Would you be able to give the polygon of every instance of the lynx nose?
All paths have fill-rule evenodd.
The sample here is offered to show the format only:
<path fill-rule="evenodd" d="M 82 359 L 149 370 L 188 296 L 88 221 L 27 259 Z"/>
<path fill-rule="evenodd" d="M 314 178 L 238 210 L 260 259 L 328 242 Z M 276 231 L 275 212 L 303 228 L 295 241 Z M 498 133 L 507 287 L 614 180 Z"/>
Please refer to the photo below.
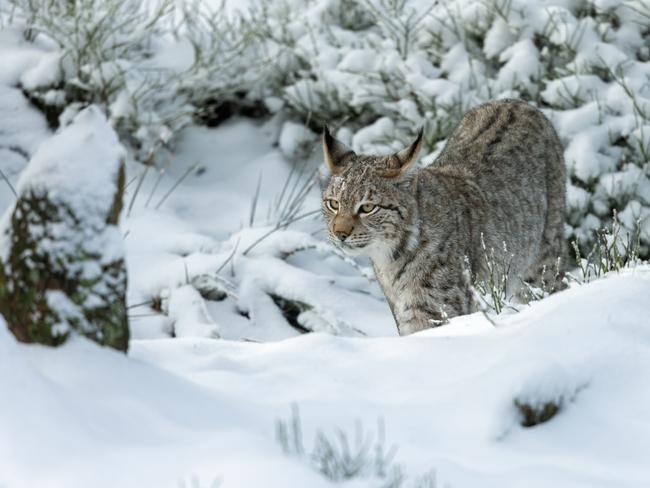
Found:
<path fill-rule="evenodd" d="M 350 234 L 344 231 L 335 231 L 334 233 L 339 240 L 343 242 L 349 235 Z"/>
<path fill-rule="evenodd" d="M 355 224 L 354 216 L 346 214 L 338 214 L 334 219 L 332 223 L 331 230 L 334 235 L 340 242 L 344 242 L 353 232 Z"/>

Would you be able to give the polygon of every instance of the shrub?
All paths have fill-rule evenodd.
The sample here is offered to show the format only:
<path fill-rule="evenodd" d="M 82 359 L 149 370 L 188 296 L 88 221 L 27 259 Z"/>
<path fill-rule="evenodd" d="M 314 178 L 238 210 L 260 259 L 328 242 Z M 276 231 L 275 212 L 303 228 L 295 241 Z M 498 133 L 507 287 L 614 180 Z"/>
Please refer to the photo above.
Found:
<path fill-rule="evenodd" d="M 251 73 L 240 65 L 253 50 L 249 48 L 253 24 L 224 16 L 217 10 L 213 12 L 201 7 L 198 2 L 175 3 L 171 0 L 157 0 L 153 2 L 102 0 L 12 0 L 14 22 L 23 22 L 25 39 L 33 41 L 39 34 L 54 42 L 59 47 L 36 68 L 24 73 L 21 83 L 26 95 L 45 112 L 52 126 L 57 126 L 62 113 L 68 119 L 86 105 L 95 104 L 102 108 L 125 144 L 129 146 L 140 161 L 151 163 L 157 151 L 171 143 L 175 135 L 195 118 L 205 118 L 210 105 L 217 101 L 220 108 L 242 97 L 241 92 L 246 93 L 246 77 L 238 73 Z"/>
<path fill-rule="evenodd" d="M 620 222 L 625 231 L 634 231 L 629 222 L 640 220 L 640 254 L 647 257 L 650 250 L 650 117 L 650 88 L 646 75 L 650 62 L 650 7 L 640 0 L 600 3 L 583 0 L 575 2 L 530 2 L 523 0 L 441 1 L 429 9 L 413 10 L 412 4 L 401 0 L 351 2 L 331 0 L 311 3 L 298 10 L 295 2 L 287 1 L 284 8 L 269 9 L 265 37 L 285 56 L 272 85 L 286 112 L 316 128 L 326 122 L 339 129 L 338 136 L 359 151 L 396 149 L 418 126 L 425 125 L 426 162 L 431 162 L 457 121 L 469 107 L 493 98 L 520 97 L 540 107 L 553 121 L 565 145 L 565 157 L 570 178 L 568 193 L 569 239 L 577 239 L 584 253 L 597 241 L 594 230 L 610 225 L 613 209 L 627 217 Z"/>
<path fill-rule="evenodd" d="M 583 256 L 580 244 L 574 240 L 573 245 L 577 265 L 578 277 L 572 274 L 568 276 L 574 281 L 580 283 L 587 283 L 610 272 L 619 272 L 626 268 L 632 268 L 641 263 L 639 256 L 641 247 L 640 228 L 638 221 L 633 232 L 626 231 L 615 214 L 610 228 L 601 229 L 596 232 L 596 239 L 588 253 Z"/>
<path fill-rule="evenodd" d="M 576 240 L 585 255 L 598 239 L 593 231 L 611 225 L 613 209 L 619 211 L 621 229 L 631 233 L 633 222 L 640 222 L 639 255 L 647 258 L 650 250 L 650 91 L 647 75 L 650 64 L 650 6 L 642 0 L 612 2 L 499 0 L 453 0 L 426 6 L 400 0 L 281 0 L 262 0 L 243 13 L 208 10 L 198 2 L 181 2 L 178 8 L 163 0 L 148 9 L 134 0 L 124 2 L 91 0 L 11 0 L 30 40 L 42 33 L 59 45 L 59 76 L 52 79 L 46 66 L 26 73 L 22 81 L 27 93 L 56 119 L 65 107 L 73 110 L 88 103 L 98 103 L 140 160 L 147 161 L 193 119 L 211 126 L 238 112 L 258 117 L 271 113 L 300 122 L 318 133 L 325 122 L 337 130 L 337 136 L 358 151 L 389 151 L 401 147 L 418 127 L 425 126 L 425 163 L 431 163 L 461 116 L 468 108 L 493 98 L 520 97 L 541 108 L 554 123 L 564 144 L 569 177 L 567 239 Z M 178 58 L 188 58 L 184 66 L 178 66 Z"/>
<path fill-rule="evenodd" d="M 297 405 L 293 404 L 290 419 L 276 421 L 276 439 L 281 446 L 285 454 L 305 459 L 315 469 L 332 482 L 344 482 L 357 479 L 365 479 L 371 481 L 373 486 L 384 488 L 433 488 L 437 486 L 435 472 L 431 471 L 419 477 L 408 478 L 403 467 L 393 461 L 397 450 L 395 446 L 387 447 L 385 443 L 385 430 L 383 421 L 379 420 L 376 431 L 365 430 L 360 422 L 356 422 L 353 434 L 339 428 L 331 434 L 322 431 L 318 431 L 311 449 L 306 448 L 304 443 L 302 423 Z"/>

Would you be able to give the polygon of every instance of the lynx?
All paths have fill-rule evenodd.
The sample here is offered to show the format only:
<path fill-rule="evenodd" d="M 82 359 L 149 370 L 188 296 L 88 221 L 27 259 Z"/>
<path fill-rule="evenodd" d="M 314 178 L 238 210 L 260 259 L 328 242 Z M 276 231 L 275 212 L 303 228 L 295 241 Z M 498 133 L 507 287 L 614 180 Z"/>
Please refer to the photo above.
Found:
<path fill-rule="evenodd" d="M 475 309 L 471 284 L 472 277 L 480 279 L 486 276 L 486 249 L 502 250 L 494 254 L 508 270 L 509 282 L 516 283 L 522 280 L 561 284 L 557 277 L 565 265 L 565 168 L 561 143 L 549 120 L 538 110 L 521 100 L 499 100 L 476 107 L 464 116 L 434 163 L 424 168 L 415 165 L 423 140 L 422 130 L 411 146 L 394 154 L 381 156 L 358 154 L 324 131 L 322 141 L 325 161 L 331 175 L 323 193 L 322 208 L 328 227 L 330 240 L 350 255 L 368 257 L 393 313 L 400 334 L 405 335 L 441 324 L 446 318 L 469 313 Z"/>

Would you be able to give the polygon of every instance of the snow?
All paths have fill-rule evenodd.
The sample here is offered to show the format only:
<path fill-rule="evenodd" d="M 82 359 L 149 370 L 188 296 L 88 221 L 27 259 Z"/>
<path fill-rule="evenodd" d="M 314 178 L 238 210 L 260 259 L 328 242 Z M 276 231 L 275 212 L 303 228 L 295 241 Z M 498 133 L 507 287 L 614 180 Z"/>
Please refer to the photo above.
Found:
<path fill-rule="evenodd" d="M 367 49 L 356 49 L 348 52 L 338 65 L 338 69 L 346 71 L 362 73 L 371 71 L 375 69 L 376 60 L 374 55 L 374 51 Z"/>
<path fill-rule="evenodd" d="M 497 80 L 497 84 L 501 90 L 505 90 L 513 88 L 518 82 L 525 86 L 531 86 L 534 80 L 538 75 L 540 70 L 539 59 L 539 52 L 531 40 L 522 40 L 504 50 L 499 57 L 500 61 L 505 63 L 499 73 Z"/>
<path fill-rule="evenodd" d="M 48 54 L 44 54 L 42 45 L 34 45 L 24 40 L 18 28 L 5 27 L 0 32 L 0 45 L 2 45 L 3 55 L 0 59 L 0 84 L 4 86 L 16 85 L 25 71 L 38 65 Z"/>
<path fill-rule="evenodd" d="M 0 390 L 12 393 L 0 406 L 0 473 L 6 486 L 124 486 L 176 486 L 197 477 L 204 486 L 221 477 L 225 486 L 325 486 L 329 484 L 298 457 L 285 456 L 273 437 L 273 420 L 287 417 L 291 402 L 299 404 L 306 446 L 316 430 L 347 429 L 357 417 L 370 429 L 379 417 L 384 418 L 388 441 L 398 446 L 397 460 L 411 477 L 434 469 L 438 480 L 450 486 L 585 486 L 642 486 L 650 482 L 646 461 L 650 446 L 650 396 L 645 385 L 650 368 L 646 297 L 650 294 L 650 268 L 645 266 L 557 294 L 519 313 L 499 318 L 495 328 L 480 315 L 455 318 L 450 325 L 404 338 L 348 338 L 318 333 L 266 344 L 195 338 L 133 341 L 128 358 L 78 338 L 59 349 L 20 345 L 0 326 Z M 561 403 L 560 412 L 548 422 L 532 428 L 521 428 L 514 401 L 534 403 L 553 401 Z"/>
<path fill-rule="evenodd" d="M 486 34 L 484 41 L 484 45 L 483 49 L 487 57 L 494 57 L 512 45 L 513 38 L 508 25 L 502 18 L 497 18 Z"/>
<path fill-rule="evenodd" d="M 91 106 L 78 114 L 69 126 L 65 127 L 40 145 L 21 174 L 16 185 L 17 196 L 39 195 L 48 197 L 48 201 L 67 206 L 65 211 L 60 210 L 55 220 L 48 222 L 37 221 L 31 225 L 30 233 L 40 239 L 39 249 L 51 256 L 52 262 L 60 266 L 83 267 L 71 270 L 73 274 L 79 272 L 84 280 L 96 279 L 101 273 L 99 265 L 114 262 L 123 257 L 122 239 L 116 226 L 108 225 L 106 220 L 115 200 L 117 189 L 118 172 L 125 156 L 124 150 L 102 112 L 97 107 Z M 5 211 L 4 222 L 12 215 L 16 218 L 29 218 L 12 203 Z M 8 251 L 7 241 L 9 234 L 3 230 L 2 239 L 3 253 Z M 72 256 L 80 258 L 78 263 L 71 263 Z M 101 262 L 93 261 L 90 256 L 97 256 Z"/>
<path fill-rule="evenodd" d="M 55 51 L 44 55 L 35 66 L 25 71 L 21 77 L 20 82 L 23 87 L 29 90 L 50 86 L 60 81 L 61 77 L 60 68 L 62 61 L 62 53 Z"/>
<path fill-rule="evenodd" d="M 359 131 L 354 135 L 352 140 L 353 148 L 359 152 L 368 152 L 369 147 L 372 143 L 372 141 L 382 140 L 391 140 L 395 130 L 393 121 L 389 117 L 384 117 L 379 119 L 372 124 Z"/>
<path fill-rule="evenodd" d="M 644 238 L 650 238 L 650 211 L 642 206 L 638 201 L 630 201 L 623 211 L 618 213 L 619 219 L 624 223 L 627 228 L 635 228 L 639 225 L 639 231 Z"/>
<path fill-rule="evenodd" d="M 600 147 L 607 141 L 607 128 L 602 126 L 596 126 L 582 132 L 571 140 L 565 151 L 565 159 L 568 165 L 573 171 L 576 177 L 583 182 L 589 182 L 599 175 L 615 168 L 617 160 L 599 152 Z"/>
<path fill-rule="evenodd" d="M 309 148 L 312 146 L 315 139 L 314 134 L 309 131 L 304 125 L 289 121 L 288 121 L 283 124 L 278 143 L 283 154 L 289 158 L 300 158 L 305 152 L 305 147 Z"/>
<path fill-rule="evenodd" d="M 650 267 L 646 264 L 548 297 L 513 315 L 486 318 L 481 313 L 454 319 L 446 326 L 401 339 L 368 262 L 355 262 L 328 245 L 323 229 L 317 181 L 303 187 L 322 162 L 317 137 L 298 116 L 308 110 L 310 124 L 331 123 L 338 138 L 360 152 L 400 150 L 416 126 L 443 123 L 488 97 L 538 95 L 565 144 L 569 171 L 567 235 L 587 243 L 616 207 L 625 232 L 641 222 L 641 238 L 650 243 L 650 185 L 645 160 L 650 132 L 639 112 L 650 106 L 648 50 L 636 15 L 613 0 L 596 0 L 598 10 L 615 9 L 623 24 L 604 35 L 605 16 L 597 22 L 578 14 L 580 0 L 506 2 L 506 17 L 487 13 L 487 4 L 464 0 L 437 3 L 414 37 L 405 57 L 397 49 L 393 30 L 354 31 L 322 21 L 342 5 L 357 8 L 356 3 L 319 0 L 307 8 L 290 0 L 295 7 L 283 33 L 295 45 L 278 62 L 263 99 L 274 116 L 260 121 L 234 117 L 214 129 L 191 124 L 165 125 L 177 112 L 162 88 L 140 108 L 130 99 L 144 80 L 138 70 L 108 103 L 109 120 L 97 109 L 68 105 L 55 135 L 21 92 L 58 82 L 60 51 L 44 36 L 29 44 L 14 27 L 0 34 L 0 168 L 20 194 L 34 188 L 51 188 L 85 214 L 114 195 L 114 187 L 95 183 L 115 176 L 118 160 L 126 163 L 128 186 L 119 230 L 112 233 L 113 246 L 91 241 L 92 248 L 126 250 L 131 341 L 128 357 L 76 337 L 58 349 L 16 343 L 0 321 L 0 487 L 217 486 L 331 486 L 307 456 L 286 455 L 274 436 L 274 422 L 289 417 L 292 404 L 299 405 L 308 452 L 317 433 L 354 432 L 355 418 L 370 430 L 383 418 L 388 443 L 399 447 L 395 460 L 409 478 L 403 488 L 421 488 L 415 478 L 434 471 L 438 487 L 636 487 L 650 484 L 650 394 L 646 386 L 650 371 L 648 306 Z M 154 38 L 144 68 L 186 69 L 193 55 L 187 42 Z M 120 123 L 141 117 L 129 133 L 146 145 L 153 140 L 165 144 L 148 170 L 121 147 L 115 133 Z M 557 415 L 545 424 L 523 429 L 516 403 L 542 408 L 550 402 L 560 407 Z M 207 94 L 224 80 L 202 80 L 195 72 L 184 88 Z M 0 209 L 12 209 L 15 198 L 4 182 L 0 187 Z M 381 480 L 363 478 L 340 483 L 346 487 L 382 486 Z M 71 305 L 61 293 L 49 292 L 48 301 L 62 309 Z M 287 209 L 293 205 L 303 218 L 286 227 Z M 93 81 L 119 66 L 117 60 L 102 64 Z M 533 42 L 536 35 L 549 37 L 553 53 Z M 430 163 L 444 141 L 435 140 L 425 161 Z M 424 13 L 431 3 L 413 0 L 406 3 Z M 63 101 L 63 90 L 51 89 L 44 97 Z M 287 77 L 281 89 L 270 86 L 276 75 Z M 53 167 L 64 158 L 65 172 Z"/>
<path fill-rule="evenodd" d="M 20 195 L 30 192 L 40 193 L 47 191 L 53 199 L 64 200 L 73 210 L 83 214 L 101 214 L 111 207 L 117 191 L 117 177 L 120 166 L 125 157 L 124 150 L 102 112 L 96 106 L 90 106 L 75 117 L 71 125 L 64 128 L 36 151 L 29 164 L 18 181 L 17 190 Z"/>
<path fill-rule="evenodd" d="M 0 84 L 0 111 L 4 115 L 0 120 L 0 158 L 2 162 L 1 171 L 14 186 L 20 173 L 41 141 L 50 135 L 47 125 L 38 111 L 29 105 L 20 90 Z M 0 209 L 6 209 L 15 199 L 12 191 L 0 191 Z M 5 182 L 1 183 L 5 187 Z"/>
<path fill-rule="evenodd" d="M 266 128 L 237 120 L 215 130 L 190 128 L 179 143 L 175 163 L 164 175 L 153 202 L 201 156 L 205 171 L 200 178 L 190 177 L 158 210 L 144 206 L 155 181 L 154 172 L 145 180 L 131 215 L 124 222 L 130 274 L 130 303 L 160 291 L 169 315 L 130 319 L 134 339 L 127 357 L 77 338 L 58 349 L 20 345 L 0 326 L 0 390 L 12 393 L 0 406 L 0 482 L 13 487 L 209 486 L 219 479 L 226 486 L 332 486 L 303 458 L 285 455 L 274 437 L 274 421 L 288 417 L 292 402 L 300 407 L 305 444 L 311 447 L 316 431 L 334 432 L 338 427 L 352 433 L 355 418 L 371 430 L 380 416 L 385 421 L 387 441 L 399 447 L 396 459 L 412 481 L 431 470 L 443 486 L 641 486 L 650 481 L 644 462 L 650 449 L 650 398 L 643 387 L 650 369 L 645 299 L 650 291 L 650 268 L 644 267 L 557 294 L 515 315 L 499 318 L 495 327 L 480 314 L 454 319 L 450 325 L 406 338 L 395 337 L 391 316 L 374 283 L 368 295 L 358 292 L 370 286 L 356 269 L 330 252 L 320 239 L 298 228 L 271 235 L 245 256 L 239 254 L 223 276 L 244 276 L 235 291 L 253 320 L 241 316 L 231 300 L 205 300 L 186 282 L 220 267 L 239 241 L 238 253 L 268 230 L 266 206 L 272 203 L 290 169 L 266 139 Z M 288 328 L 277 308 L 260 288 L 317 304 L 315 316 L 302 317 L 313 329 L 329 331 L 302 336 Z M 527 430 L 519 426 L 515 400 L 536 406 L 552 400 L 562 407 L 550 422 Z M 250 229 L 246 223 L 259 170 L 266 176 L 260 194 L 260 223 Z M 373 480 L 360 479 L 344 486 L 376 486 Z M 216 322 L 222 339 L 199 337 L 213 334 Z M 285 257 L 286 253 L 301 247 L 311 248 Z M 310 195 L 305 206 L 316 204 L 317 196 Z M 174 320 L 177 338 L 168 338 Z M 359 337 L 358 327 L 369 337 Z"/>
<path fill-rule="evenodd" d="M 219 336 L 217 325 L 207 311 L 204 300 L 194 286 L 186 285 L 171 290 L 166 312 L 172 322 L 171 326 L 176 337 L 206 337 L 218 338 Z"/>
<path fill-rule="evenodd" d="M 299 331 L 289 325 L 269 295 L 274 295 L 308 304 L 310 308 L 297 319 L 310 329 L 322 330 L 349 335 L 395 335 L 392 317 L 377 285 L 357 270 L 358 265 L 310 233 L 320 229 L 319 215 L 305 219 L 286 230 L 274 231 L 279 197 L 288 178 L 292 177 L 285 194 L 290 194 L 296 177 L 278 150 L 270 150 L 266 129 L 243 121 L 234 121 L 214 130 L 195 127 L 187 130 L 178 142 L 174 164 L 164 174 L 159 185 L 155 188 L 157 176 L 154 172 L 148 174 L 135 200 L 132 213 L 125 221 L 130 303 L 141 304 L 171 293 L 171 299 L 177 289 L 196 280 L 212 279 L 219 269 L 223 287 L 234 289 L 232 296 L 219 300 L 206 300 L 203 312 L 200 297 L 193 296 L 192 301 L 199 303 L 187 308 L 188 317 L 200 316 L 199 325 L 215 321 L 221 338 L 261 341 L 276 340 L 298 335 Z M 134 308 L 131 323 L 132 336 L 138 338 L 168 337 L 173 320 L 144 306 Z M 145 204 L 154 191 L 153 203 L 189 168 L 199 161 L 204 170 L 200 177 L 189 176 L 157 211 Z M 320 209 L 320 198 L 313 189 L 302 205 L 301 213 Z M 255 222 L 250 226 L 251 205 L 260 173 L 262 175 Z M 189 335 L 203 335 L 203 325 Z M 134 175 L 140 176 L 142 169 L 135 169 Z M 132 194 L 128 193 L 124 202 L 130 201 Z M 308 171 L 299 180 L 309 177 Z"/>

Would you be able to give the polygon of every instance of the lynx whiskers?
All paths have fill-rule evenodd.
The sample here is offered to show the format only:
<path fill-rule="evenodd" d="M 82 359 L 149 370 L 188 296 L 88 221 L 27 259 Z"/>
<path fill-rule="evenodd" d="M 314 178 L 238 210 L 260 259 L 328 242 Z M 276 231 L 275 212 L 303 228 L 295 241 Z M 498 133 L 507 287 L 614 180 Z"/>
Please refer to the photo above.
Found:
<path fill-rule="evenodd" d="M 323 192 L 322 206 L 331 241 L 349 254 L 370 258 L 379 282 L 392 309 L 400 334 L 408 334 L 443 323 L 446 318 L 471 312 L 474 307 L 470 276 L 481 277 L 485 272 L 482 239 L 489 248 L 507 247 L 511 254 L 508 268 L 513 277 L 533 282 L 558 280 L 547 271 L 555 269 L 558 258 L 565 264 L 563 229 L 565 218 L 565 169 L 560 141 L 551 124 L 538 110 L 522 101 L 501 100 L 479 106 L 467 113 L 452 134 L 438 159 L 428 167 L 418 168 L 415 164 L 422 145 L 422 130 L 408 148 L 391 155 L 360 155 L 335 139 L 325 129 L 322 140 L 325 161 L 330 173 L 330 179 Z M 520 279 L 510 279 L 509 283 L 519 283 Z"/>

